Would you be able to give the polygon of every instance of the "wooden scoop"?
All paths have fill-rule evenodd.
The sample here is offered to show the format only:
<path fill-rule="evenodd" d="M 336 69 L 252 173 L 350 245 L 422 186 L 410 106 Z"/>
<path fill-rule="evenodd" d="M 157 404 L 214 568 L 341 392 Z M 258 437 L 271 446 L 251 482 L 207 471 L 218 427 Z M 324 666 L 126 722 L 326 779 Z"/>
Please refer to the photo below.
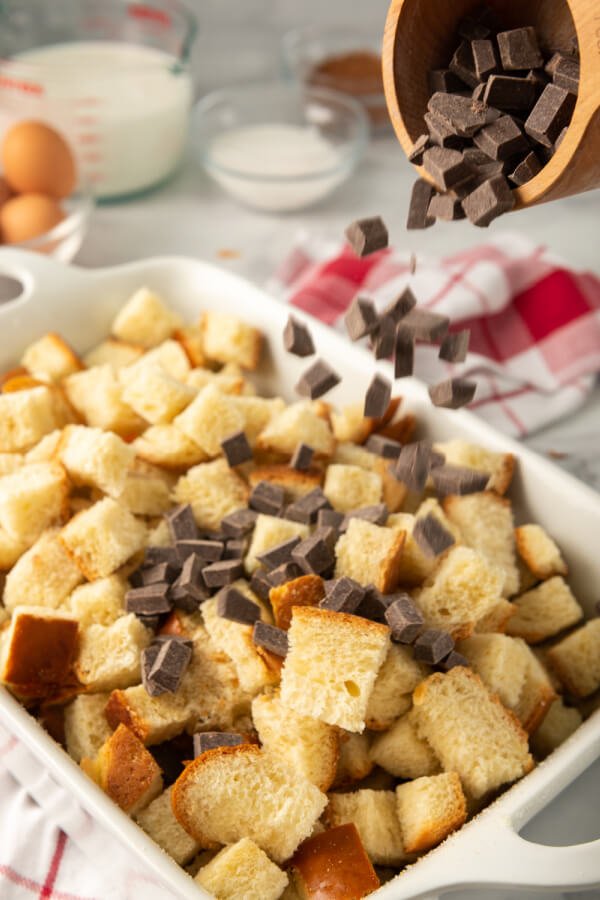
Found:
<path fill-rule="evenodd" d="M 600 0 L 488 0 L 488 5 L 496 9 L 507 28 L 533 25 L 544 49 L 570 51 L 577 36 L 581 61 L 580 89 L 574 114 L 566 135 L 552 159 L 535 178 L 515 191 L 518 208 L 580 193 L 600 187 Z M 481 4 L 481 0 L 392 0 L 386 23 L 383 47 L 383 74 L 387 105 L 396 134 L 405 152 L 409 153 L 415 140 L 427 131 L 423 119 L 429 97 L 428 72 L 432 69 L 445 67 L 457 44 L 456 27 L 465 15 Z M 421 176 L 432 181 L 423 169 L 419 168 Z"/>

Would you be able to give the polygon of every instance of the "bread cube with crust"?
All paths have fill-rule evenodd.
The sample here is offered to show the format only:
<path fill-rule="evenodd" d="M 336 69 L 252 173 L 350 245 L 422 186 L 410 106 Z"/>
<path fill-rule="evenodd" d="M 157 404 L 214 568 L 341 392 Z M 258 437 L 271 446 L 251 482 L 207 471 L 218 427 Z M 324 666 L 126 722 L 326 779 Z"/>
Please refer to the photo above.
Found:
<path fill-rule="evenodd" d="M 508 623 L 516 611 L 513 603 L 504 598 L 500 598 L 489 610 L 484 616 L 477 621 L 474 631 L 475 634 L 500 633 L 505 633 L 507 629 Z"/>
<path fill-rule="evenodd" d="M 334 793 L 329 795 L 329 802 L 323 817 L 327 827 L 334 827 L 350 823 L 354 824 L 360 836 L 361 841 L 373 865 L 399 866 L 411 859 L 405 849 L 396 807 L 396 797 L 393 791 L 362 789 L 348 793 Z"/>
<path fill-rule="evenodd" d="M 578 709 L 566 706 L 561 698 L 557 698 L 550 706 L 541 724 L 531 736 L 531 746 L 538 757 L 545 758 L 573 734 L 582 723 L 582 716 Z"/>
<path fill-rule="evenodd" d="M 7 475 L 12 474 L 22 467 L 25 461 L 24 455 L 19 453 L 0 453 L 0 477 Z"/>
<path fill-rule="evenodd" d="M 117 373 L 120 369 L 133 363 L 143 355 L 144 349 L 141 345 L 123 341 L 113 338 L 108 338 L 97 345 L 88 352 L 84 357 L 84 363 L 88 367 L 102 366 L 108 364 L 112 366 L 114 372 Z"/>
<path fill-rule="evenodd" d="M 409 710 L 412 704 L 412 693 L 415 688 L 429 673 L 428 668 L 414 659 L 412 651 L 407 647 L 392 642 L 389 648 L 386 658 L 378 673 L 367 707 L 366 722 L 368 728 L 375 731 L 386 731 L 397 718 Z"/>
<path fill-rule="evenodd" d="M 414 539 L 412 533 L 416 523 L 416 515 L 410 513 L 400 512 L 389 515 L 386 526 L 397 532 L 406 534 L 400 561 L 399 576 L 399 583 L 406 588 L 420 586 L 434 569 L 439 559 L 425 554 L 418 543 Z"/>
<path fill-rule="evenodd" d="M 5 572 L 11 569 L 30 545 L 27 541 L 13 536 L 0 527 L 0 572 Z"/>
<path fill-rule="evenodd" d="M 84 485 L 96 487 L 108 495 L 115 497 L 121 493 L 124 487 L 128 471 L 133 464 L 136 452 L 116 434 L 99 429 L 76 425 L 71 425 L 63 430 L 62 437 L 57 449 L 57 455 L 75 485 Z"/>
<path fill-rule="evenodd" d="M 467 806 L 460 779 L 456 772 L 450 771 L 435 775 L 422 777 L 398 786 L 396 790 L 397 813 L 405 844 L 406 850 L 411 853 L 422 852 L 437 845 L 465 822 L 467 815 Z"/>
<path fill-rule="evenodd" d="M 338 539 L 335 549 L 336 560 L 335 571 L 335 578 L 346 576 L 365 586 L 372 584 L 382 593 L 390 593 L 398 585 L 405 533 L 378 526 L 359 518 L 351 518 L 346 532 Z"/>
<path fill-rule="evenodd" d="M 58 537 L 58 530 L 52 529 L 43 533 L 28 551 L 22 555 L 7 576 L 4 589 L 3 602 L 7 609 L 13 610 L 21 604 L 40 606 L 56 609 L 64 605 L 71 592 L 83 581 L 83 576 L 64 548 Z"/>
<path fill-rule="evenodd" d="M 228 371 L 225 366 L 222 370 L 216 372 L 208 368 L 198 367 L 192 368 L 186 378 L 186 383 L 198 392 L 207 386 L 212 385 L 225 394 L 229 396 L 236 397 L 242 395 L 247 386 L 247 382 L 241 370 L 233 364 L 231 364 L 237 371 Z"/>
<path fill-rule="evenodd" d="M 51 331 L 27 347 L 21 359 L 21 364 L 35 377 L 56 382 L 60 381 L 66 376 L 82 369 L 83 365 L 80 359 L 74 351 L 61 336 Z"/>
<path fill-rule="evenodd" d="M 80 585 L 73 590 L 65 604 L 66 608 L 75 616 L 83 629 L 93 624 L 108 626 L 125 614 L 125 596 L 128 586 L 127 580 L 119 575 L 116 574 Z"/>
<path fill-rule="evenodd" d="M 391 514 L 401 509 L 407 495 L 406 486 L 392 475 L 389 469 L 390 461 L 366 450 L 363 446 L 348 442 L 337 444 L 333 457 L 333 463 L 348 465 L 355 465 L 378 474 L 382 481 L 382 498 Z"/>
<path fill-rule="evenodd" d="M 551 705 L 557 697 L 556 690 L 551 677 L 541 660 L 527 644 L 521 638 L 513 638 L 514 643 L 518 646 L 525 661 L 526 667 L 525 677 L 519 699 L 514 710 L 525 731 L 529 734 L 536 730 L 543 721 Z"/>
<path fill-rule="evenodd" d="M 600 618 L 595 618 L 574 631 L 551 648 L 547 654 L 548 661 L 568 691 L 577 697 L 587 697 L 600 687 Z"/>
<path fill-rule="evenodd" d="M 74 373 L 62 381 L 69 402 L 87 425 L 114 432 L 125 437 L 140 433 L 145 426 L 145 422 L 123 400 L 121 385 L 111 365 L 105 364 Z"/>
<path fill-rule="evenodd" d="M 242 507 L 246 506 L 249 492 L 246 484 L 228 465 L 224 457 L 213 461 L 197 465 L 188 470 L 178 481 L 174 489 L 173 496 L 174 501 L 179 504 L 191 504 L 196 522 L 199 527 L 206 530 L 218 530 L 222 519 L 230 513 Z"/>
<path fill-rule="evenodd" d="M 41 698 L 52 695 L 62 688 L 74 685 L 73 667 L 77 655 L 79 636 L 78 623 L 73 617 L 65 613 L 41 607 L 21 605 L 14 610 L 3 641 L 0 665 L 0 681 L 8 685 L 12 691 L 22 698 Z"/>
<path fill-rule="evenodd" d="M 204 352 L 203 345 L 202 330 L 199 324 L 187 324 L 177 329 L 173 334 L 173 338 L 181 345 L 185 352 L 192 367 L 203 367 L 206 363 L 206 358 Z"/>
<path fill-rule="evenodd" d="M 60 539 L 67 552 L 88 580 L 92 581 L 112 574 L 132 556 L 145 546 L 146 527 L 114 499 L 107 497 L 74 516 L 60 532 Z"/>
<path fill-rule="evenodd" d="M 258 436 L 256 444 L 259 449 L 271 451 L 291 457 L 297 445 L 302 442 L 312 447 L 317 456 L 328 457 L 332 455 L 335 445 L 335 440 L 328 421 L 318 414 L 310 403 L 304 402 L 299 402 L 286 407 L 282 412 L 274 416 Z"/>
<path fill-rule="evenodd" d="M 527 657 L 523 654 L 520 644 L 512 638 L 502 634 L 489 633 L 473 635 L 458 644 L 457 650 L 467 658 L 471 667 L 480 677 L 489 690 L 497 694 L 507 708 L 515 710 L 522 693 L 528 668 Z"/>
<path fill-rule="evenodd" d="M 63 467 L 56 463 L 33 463 L 24 466 L 12 475 L 7 475 L 0 479 L 0 525 L 8 534 L 32 544 L 48 527 L 64 519 L 68 510 L 69 483 Z"/>
<path fill-rule="evenodd" d="M 302 900 L 319 900 L 323 895 L 323 887 L 324 879 L 327 886 L 327 897 L 348 900 L 357 900 L 370 894 L 380 886 L 380 881 L 365 850 L 356 827 L 353 823 L 347 823 L 312 836 L 302 844 L 292 859 L 290 864 L 293 883 Z"/>
<path fill-rule="evenodd" d="M 182 827 L 176 819 L 172 810 L 172 789 L 168 788 L 152 801 L 147 807 L 137 814 L 136 819 L 139 826 L 167 853 L 180 865 L 185 865 L 199 852 L 200 846 Z"/>
<path fill-rule="evenodd" d="M 90 625 L 82 631 L 78 658 L 75 667 L 77 676 L 90 692 L 110 691 L 131 686 L 141 681 L 141 653 L 151 642 L 151 633 L 134 614 L 126 614 L 107 626 L 96 624 Z"/>
<path fill-rule="evenodd" d="M 288 883 L 288 878 L 284 871 L 272 862 L 264 851 L 248 838 L 242 838 L 236 843 L 225 847 L 204 866 L 199 870 L 194 880 L 207 891 L 222 900 L 278 900 L 282 895 Z"/>
<path fill-rule="evenodd" d="M 113 732 L 104 715 L 104 711 L 109 695 L 105 693 L 80 694 L 64 708 L 64 722 L 66 746 L 67 752 L 78 764 L 83 757 L 94 757 Z"/>
<path fill-rule="evenodd" d="M 105 741 L 95 758 L 84 757 L 81 761 L 81 767 L 120 808 L 130 816 L 135 816 L 162 792 L 163 784 L 161 770 L 151 754 L 133 733 L 123 725 L 119 725 L 115 732 Z"/>
<path fill-rule="evenodd" d="M 245 560 L 245 569 L 251 575 L 259 566 L 258 556 L 279 544 L 291 538 L 297 536 L 303 539 L 309 536 L 309 529 L 307 525 L 283 518 L 268 515 L 260 513 L 257 517 L 250 545 Z"/>
<path fill-rule="evenodd" d="M 277 627 L 287 631 L 291 623 L 292 614 L 294 606 L 317 606 L 326 594 L 323 579 L 318 575 L 308 574 L 284 583 L 270 589 L 269 594 L 269 599 Z"/>
<path fill-rule="evenodd" d="M 275 417 L 285 410 L 286 406 L 282 398 L 265 398 L 257 396 L 235 396 L 234 403 L 244 418 L 244 431 L 251 446 L 255 446 L 259 435 Z"/>
<path fill-rule="evenodd" d="M 120 369 L 118 374 L 120 385 L 125 386 L 139 375 L 142 370 L 158 368 L 177 380 L 186 383 L 190 372 L 190 366 L 188 358 L 180 343 L 175 340 L 168 339 L 152 349 L 144 353 L 138 360 L 126 367 Z"/>
<path fill-rule="evenodd" d="M 364 415 L 364 403 L 356 403 L 345 407 L 339 411 L 332 411 L 331 418 L 332 429 L 337 442 L 350 442 L 358 444 L 363 444 L 375 428 L 377 421 Z"/>
<path fill-rule="evenodd" d="M 359 617 L 312 607 L 294 607 L 289 632 L 289 649 L 282 672 L 281 689 L 281 702 L 300 714 L 310 716 L 331 725 L 337 725 L 349 731 L 360 732 L 364 730 L 368 702 L 378 673 L 389 649 L 390 631 L 388 627 Z"/>
<path fill-rule="evenodd" d="M 182 324 L 181 317 L 169 310 L 161 298 L 147 287 L 141 287 L 130 297 L 114 319 L 111 330 L 112 334 L 120 340 L 135 343 L 148 348 L 154 347 L 169 337 L 175 329 L 180 328 Z"/>
<path fill-rule="evenodd" d="M 213 385 L 209 385 L 202 389 L 184 411 L 173 420 L 173 424 L 188 437 L 200 446 L 209 457 L 215 457 L 222 453 L 221 442 L 234 433 L 244 429 L 244 417 L 230 397 L 222 393 Z"/>
<path fill-rule="evenodd" d="M 25 451 L 33 447 L 46 435 L 64 424 L 57 408 L 53 391 L 50 387 L 36 386 L 29 389 L 0 394 L 0 451 L 13 453 Z"/>
<path fill-rule="evenodd" d="M 160 368 L 148 365 L 138 369 L 133 377 L 127 380 L 123 389 L 123 399 L 138 415 L 151 424 L 168 424 L 196 398 L 196 390 L 171 376 Z"/>
<path fill-rule="evenodd" d="M 560 550 L 554 541 L 540 525 L 534 524 L 526 524 L 515 529 L 516 546 L 520 557 L 535 579 L 544 580 L 556 575 L 566 576 L 568 572 L 568 567 L 561 554 Z"/>
<path fill-rule="evenodd" d="M 418 736 L 414 721 L 414 715 L 409 712 L 399 718 L 387 732 L 375 736 L 370 749 L 370 756 L 373 763 L 379 766 L 396 777 L 404 779 L 412 779 L 435 774 L 440 771 L 440 763 L 427 742 Z"/>
<path fill-rule="evenodd" d="M 373 769 L 374 764 L 370 756 L 371 736 L 367 731 L 361 734 L 348 732 L 340 730 L 340 745 L 339 756 L 336 774 L 333 786 L 335 788 L 345 787 L 361 781 L 369 775 Z"/>
<path fill-rule="evenodd" d="M 254 371 L 259 365 L 262 347 L 262 334 L 256 329 L 232 315 L 211 311 L 204 312 L 200 323 L 204 352 L 209 359 L 222 363 L 236 363 L 244 369 Z"/>
<path fill-rule="evenodd" d="M 133 443 L 133 447 L 139 459 L 168 470 L 176 470 L 187 469 L 207 460 L 207 456 L 201 447 L 172 425 L 152 426 L 144 431 Z"/>
<path fill-rule="evenodd" d="M 359 508 L 376 504 L 380 502 L 382 497 L 382 481 L 380 476 L 375 472 L 355 466 L 336 464 L 330 464 L 327 468 L 323 490 L 329 501 L 336 510 L 343 512 L 350 512 Z"/>
<path fill-rule="evenodd" d="M 507 633 L 511 635 L 521 637 L 530 644 L 535 644 L 554 636 L 565 629 L 578 623 L 584 616 L 583 610 L 572 593 L 569 587 L 561 576 L 553 576 L 539 585 L 514 599 L 515 613 L 507 623 Z"/>
<path fill-rule="evenodd" d="M 496 452 L 475 444 L 471 444 L 460 438 L 435 444 L 435 449 L 444 455 L 446 464 L 461 466 L 489 474 L 490 478 L 487 485 L 487 490 L 494 490 L 498 495 L 503 495 L 507 492 L 513 477 L 516 461 L 513 454 Z"/>

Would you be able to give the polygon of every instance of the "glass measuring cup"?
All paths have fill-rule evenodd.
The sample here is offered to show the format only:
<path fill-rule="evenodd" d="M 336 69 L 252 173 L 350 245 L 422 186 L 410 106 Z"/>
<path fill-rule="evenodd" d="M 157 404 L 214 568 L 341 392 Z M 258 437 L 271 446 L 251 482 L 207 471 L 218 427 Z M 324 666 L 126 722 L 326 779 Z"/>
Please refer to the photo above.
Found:
<path fill-rule="evenodd" d="M 115 0 L 0 0 L 0 132 L 17 119 L 40 119 L 54 126 L 66 136 L 75 151 L 82 180 L 91 185 L 97 197 L 118 198 L 140 192 L 163 181 L 178 166 L 185 143 L 194 89 L 189 66 L 190 52 L 197 30 L 195 16 L 178 0 L 146 0 L 139 2 Z"/>

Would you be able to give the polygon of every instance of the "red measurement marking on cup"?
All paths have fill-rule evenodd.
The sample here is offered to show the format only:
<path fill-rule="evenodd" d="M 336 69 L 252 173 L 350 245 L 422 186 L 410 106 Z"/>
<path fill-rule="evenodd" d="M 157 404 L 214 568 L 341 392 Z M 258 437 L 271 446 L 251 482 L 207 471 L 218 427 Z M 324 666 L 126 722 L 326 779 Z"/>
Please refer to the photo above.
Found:
<path fill-rule="evenodd" d="M 22 79 L 12 78 L 6 75 L 0 75 L 0 89 L 13 90 L 33 96 L 39 96 L 44 94 L 44 89 L 42 85 Z"/>
<path fill-rule="evenodd" d="M 81 155 L 82 160 L 88 163 L 95 163 L 102 162 L 104 158 L 102 152 L 95 152 L 87 151 Z"/>
<path fill-rule="evenodd" d="M 130 4 L 128 7 L 128 15 L 133 18 L 142 19 L 154 22 L 168 28 L 171 24 L 171 18 L 165 11 L 161 10 L 141 4 Z"/>
<path fill-rule="evenodd" d="M 79 114 L 74 117 L 74 124 L 78 127 L 88 128 L 96 125 L 98 120 L 97 117 L 92 115 Z"/>
<path fill-rule="evenodd" d="M 100 105 L 102 101 L 97 97 L 91 96 L 75 97 L 73 101 L 75 106 L 84 108 L 89 107 L 94 107 Z"/>
<path fill-rule="evenodd" d="M 79 143 L 83 145 L 91 145 L 98 144 L 101 140 L 100 136 L 93 132 L 83 132 L 78 134 L 77 138 Z"/>

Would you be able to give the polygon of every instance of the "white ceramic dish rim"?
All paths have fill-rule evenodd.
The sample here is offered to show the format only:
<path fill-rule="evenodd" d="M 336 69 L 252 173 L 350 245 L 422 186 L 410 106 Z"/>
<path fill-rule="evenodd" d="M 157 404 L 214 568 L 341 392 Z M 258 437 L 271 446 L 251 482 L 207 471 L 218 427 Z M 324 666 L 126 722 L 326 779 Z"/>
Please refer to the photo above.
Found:
<path fill-rule="evenodd" d="M 469 887 L 500 887 L 557 891 L 600 886 L 600 840 L 568 847 L 548 847 L 525 841 L 517 833 L 529 820 L 600 756 L 600 710 L 551 756 L 454 835 L 372 896 L 385 900 L 409 900 L 452 888 Z M 3 336 L 0 361 L 8 362 L 30 339 L 53 327 L 77 345 L 75 331 L 90 335 L 78 349 L 102 337 L 112 314 L 134 286 L 158 284 L 167 296 L 170 282 L 173 304 L 189 311 L 209 307 L 230 310 L 262 327 L 271 337 L 279 336 L 288 310 L 251 284 L 210 264 L 188 259 L 162 258 L 140 261 L 109 269 L 88 271 L 65 266 L 35 254 L 3 248 L 0 252 L 0 273 L 19 279 L 25 288 L 20 298 L 0 306 L 0 326 Z M 122 814 L 6 690 L 0 689 L 0 718 L 42 765 L 39 784 L 25 784 L 56 822 L 85 849 L 85 841 L 73 823 L 83 821 L 79 804 L 120 842 L 123 855 L 143 873 L 145 898 L 154 897 L 152 885 L 177 897 L 197 898 L 206 894 L 135 825 Z M 427 421 L 433 419 L 441 440 L 454 433 L 518 455 L 523 472 L 519 489 L 531 504 L 548 508 L 553 494 L 570 497 L 576 512 L 579 539 L 590 545 L 580 559 L 582 584 L 600 564 L 591 557 L 592 538 L 600 528 L 600 495 L 536 454 L 500 434 L 468 412 L 450 413 L 430 409 L 424 386 L 413 378 L 402 383 L 402 393 Z M 352 381 L 361 374 L 371 376 L 374 363 L 369 355 L 309 316 L 295 310 L 298 317 L 308 320 L 319 349 Z M 273 376 L 273 361 L 278 362 L 288 387 L 298 363 L 285 355 L 279 341 L 273 342 L 266 377 Z M 52 789 L 61 786 L 70 794 L 70 802 L 52 802 Z M 86 295 L 94 296 L 104 308 L 85 305 Z M 187 294 L 186 282 L 194 284 L 198 297 Z M 389 375 L 389 363 L 379 363 L 376 368 Z M 19 778 L 19 763 L 14 761 L 12 772 Z"/>

